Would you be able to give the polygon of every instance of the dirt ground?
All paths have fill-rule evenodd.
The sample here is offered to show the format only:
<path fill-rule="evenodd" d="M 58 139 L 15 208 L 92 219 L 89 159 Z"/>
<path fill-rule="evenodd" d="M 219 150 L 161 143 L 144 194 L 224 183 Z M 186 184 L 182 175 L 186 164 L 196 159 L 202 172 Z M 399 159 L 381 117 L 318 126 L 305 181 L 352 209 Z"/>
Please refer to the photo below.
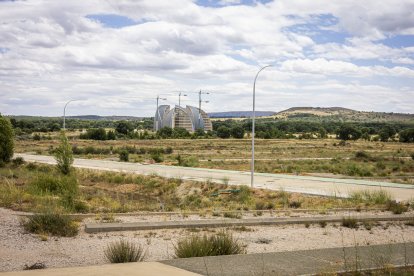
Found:
<path fill-rule="evenodd" d="M 81 225 L 80 233 L 74 238 L 61 238 L 49 237 L 46 241 L 42 241 L 39 236 L 25 233 L 21 226 L 19 213 L 6 209 L 0 208 L 0 271 L 22 270 L 25 264 L 31 265 L 37 262 L 43 262 L 48 267 L 65 267 L 103 264 L 107 262 L 104 258 L 104 249 L 111 242 L 123 238 L 141 244 L 146 250 L 146 261 L 156 261 L 174 258 L 174 246 L 179 239 L 193 234 L 197 235 L 217 231 L 220 229 L 181 229 L 146 231 L 119 232 L 96 234 L 88 234 L 83 231 L 83 226 L 86 221 L 95 221 L 95 218 L 86 219 Z M 400 223 L 381 223 L 367 230 L 362 226 L 357 230 L 345 228 L 337 224 L 329 224 L 324 228 L 317 224 L 312 225 L 308 228 L 304 225 L 274 226 L 265 226 L 230 229 L 235 237 L 246 245 L 247 253 L 271 252 L 326 248 L 373 244 L 382 244 L 400 242 L 414 242 L 414 228 Z M 149 216 L 136 218 L 132 217 L 117 217 L 116 220 L 123 221 L 180 219 L 184 218 L 178 216 L 164 217 Z M 188 216 L 184 219 L 196 219 L 197 217 Z"/>

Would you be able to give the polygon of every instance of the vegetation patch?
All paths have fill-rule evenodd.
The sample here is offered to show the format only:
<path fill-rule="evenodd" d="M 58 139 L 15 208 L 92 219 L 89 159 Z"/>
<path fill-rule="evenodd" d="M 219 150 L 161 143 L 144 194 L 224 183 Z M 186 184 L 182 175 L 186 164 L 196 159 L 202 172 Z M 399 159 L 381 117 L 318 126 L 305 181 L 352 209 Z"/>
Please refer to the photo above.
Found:
<path fill-rule="evenodd" d="M 181 239 L 175 246 L 175 258 L 181 258 L 200 257 L 207 256 L 230 255 L 239 254 L 246 254 L 245 246 L 233 237 L 231 233 L 223 231 L 221 231 L 216 234 L 212 235 L 205 235 L 201 236 L 195 235 Z"/>
<path fill-rule="evenodd" d="M 106 248 L 104 252 L 106 259 L 111 263 L 121 263 L 136 262 L 140 262 L 144 260 L 145 254 L 143 247 L 141 245 L 137 245 L 129 241 L 121 239 L 121 240 L 114 242 L 110 243 Z"/>
<path fill-rule="evenodd" d="M 76 236 L 78 232 L 78 223 L 68 216 L 55 213 L 44 213 L 42 214 L 36 214 L 27 218 L 22 221 L 22 224 L 25 230 L 31 233 L 40 234 L 49 234 L 53 236 L 57 236 L 68 237 Z"/>

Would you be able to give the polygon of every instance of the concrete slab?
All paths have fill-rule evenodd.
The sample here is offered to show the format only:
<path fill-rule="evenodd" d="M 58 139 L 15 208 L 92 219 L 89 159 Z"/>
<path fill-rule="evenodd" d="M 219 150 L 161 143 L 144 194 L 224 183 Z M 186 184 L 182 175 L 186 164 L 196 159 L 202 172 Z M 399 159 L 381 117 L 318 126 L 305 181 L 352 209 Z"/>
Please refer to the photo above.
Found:
<path fill-rule="evenodd" d="M 53 276 L 57 275 L 62 276 L 119 276 L 119 275 L 126 276 L 130 275 L 149 276 L 195 276 L 200 274 L 191 272 L 169 265 L 157 262 L 142 262 L 140 263 L 111 264 L 95 266 L 79 267 L 58 268 L 35 270 L 31 270 L 11 272 L 0 273 L 1 276 Z"/>
<path fill-rule="evenodd" d="M 276 217 L 270 218 L 231 219 L 190 220 L 182 221 L 167 221 L 145 222 L 123 223 L 89 223 L 85 225 L 85 232 L 90 233 L 121 231 L 131 231 L 146 230 L 163 229 L 186 228 L 210 228 L 221 227 L 244 226 L 269 225 L 303 224 L 306 223 L 318 223 L 322 221 L 333 223 L 341 222 L 344 216 L 323 216 L 321 217 L 286 218 L 280 218 Z M 410 214 L 394 215 L 366 215 L 362 214 L 358 216 L 352 216 L 358 221 L 401 221 L 414 220 L 414 215 Z"/>
<path fill-rule="evenodd" d="M 219 256 L 198 258 L 178 259 L 163 261 L 164 263 L 201 274 L 213 276 L 226 275 L 237 275 L 241 276 L 260 275 L 309 275 L 321 273 L 332 273 L 337 271 L 383 267 L 389 264 L 397 266 L 408 264 L 414 264 L 414 243 L 399 243 L 386 245 L 364 246 L 311 250 L 242 255 Z"/>

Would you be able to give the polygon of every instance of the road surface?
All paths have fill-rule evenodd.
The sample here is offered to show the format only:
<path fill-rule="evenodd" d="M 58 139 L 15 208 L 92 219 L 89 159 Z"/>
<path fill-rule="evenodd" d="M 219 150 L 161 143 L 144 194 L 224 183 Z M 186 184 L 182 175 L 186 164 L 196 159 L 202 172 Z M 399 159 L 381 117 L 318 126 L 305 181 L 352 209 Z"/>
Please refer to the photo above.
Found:
<path fill-rule="evenodd" d="M 398 201 L 410 200 L 414 199 L 414 186 L 410 185 L 386 182 L 379 182 L 350 179 L 341 179 L 280 174 L 255 173 L 255 188 L 262 188 L 272 190 L 281 190 L 306 194 L 330 196 L 343 197 L 347 197 L 351 192 L 359 190 L 383 190 L 388 192 Z M 158 165 L 147 165 L 143 164 L 112 161 L 75 158 L 74 167 L 141 174 L 147 175 L 156 174 L 163 177 L 174 178 L 180 178 L 184 180 L 205 181 L 209 181 L 222 184 L 227 183 L 230 185 L 250 185 L 250 172 L 198 168 Z M 15 157 L 19 156 L 30 162 L 35 162 L 51 164 L 56 164 L 54 157 L 50 156 L 23 154 L 16 154 Z"/>

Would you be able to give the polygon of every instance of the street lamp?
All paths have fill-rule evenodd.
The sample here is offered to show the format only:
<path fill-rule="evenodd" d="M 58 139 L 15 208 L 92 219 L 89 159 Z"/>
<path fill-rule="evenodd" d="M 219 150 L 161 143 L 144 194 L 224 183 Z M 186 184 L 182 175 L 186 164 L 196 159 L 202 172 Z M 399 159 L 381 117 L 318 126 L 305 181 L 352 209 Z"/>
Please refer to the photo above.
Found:
<path fill-rule="evenodd" d="M 155 122 L 154 126 L 156 132 L 157 131 L 159 130 L 159 125 L 158 125 L 160 117 L 159 108 L 159 100 L 168 100 L 165 98 L 160 98 L 160 95 L 157 95 L 156 102 L 157 102 L 156 117 L 158 118 L 155 118 Z"/>
<path fill-rule="evenodd" d="M 202 92 L 200 89 L 199 94 L 199 116 L 198 120 L 199 119 L 198 125 L 200 128 L 201 124 L 201 106 L 202 102 L 207 103 L 210 101 L 202 101 L 201 95 L 203 94 L 207 94 L 207 95 L 211 93 L 207 92 Z"/>
<path fill-rule="evenodd" d="M 66 103 L 64 107 L 63 114 L 63 128 L 64 132 L 66 130 L 65 126 L 66 108 L 69 103 L 74 101 L 78 101 L 76 100 L 71 100 L 67 102 Z"/>
<path fill-rule="evenodd" d="M 253 189 L 254 183 L 254 179 L 255 159 L 255 91 L 256 81 L 260 72 L 266 68 L 273 66 L 271 65 L 267 65 L 263 67 L 257 72 L 257 73 L 254 80 L 253 89 L 253 105 L 252 124 L 252 149 L 251 168 L 251 186 Z"/>

